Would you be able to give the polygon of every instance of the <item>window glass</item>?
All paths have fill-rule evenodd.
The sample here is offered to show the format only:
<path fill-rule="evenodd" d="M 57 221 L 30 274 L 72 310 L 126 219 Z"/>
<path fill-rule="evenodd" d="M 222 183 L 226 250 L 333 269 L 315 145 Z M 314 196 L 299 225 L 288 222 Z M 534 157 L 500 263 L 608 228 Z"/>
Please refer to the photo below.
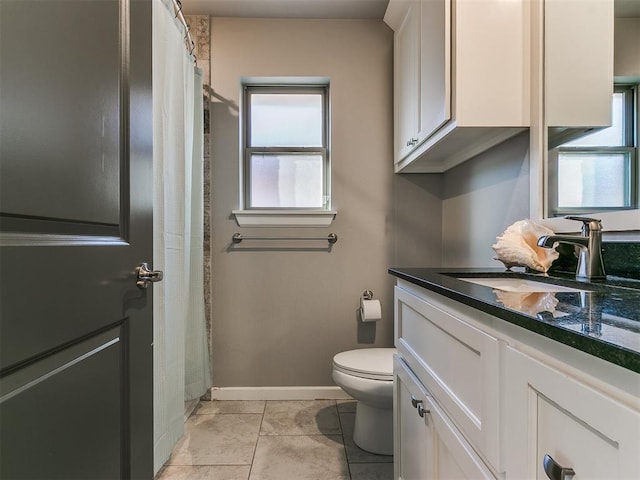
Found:
<path fill-rule="evenodd" d="M 250 160 L 251 182 L 250 203 L 252 208 L 323 208 L 323 161 L 321 155 L 288 155 L 252 154 Z"/>
<path fill-rule="evenodd" d="M 322 147 L 323 128 L 322 94 L 261 94 L 253 93 L 251 97 L 251 127 L 250 147 L 281 146 Z"/>
<path fill-rule="evenodd" d="M 590 207 L 606 208 L 623 207 L 629 207 L 631 202 L 630 193 L 630 158 L 626 152 L 597 154 L 560 152 L 558 160 L 558 205 L 559 209 Z"/>

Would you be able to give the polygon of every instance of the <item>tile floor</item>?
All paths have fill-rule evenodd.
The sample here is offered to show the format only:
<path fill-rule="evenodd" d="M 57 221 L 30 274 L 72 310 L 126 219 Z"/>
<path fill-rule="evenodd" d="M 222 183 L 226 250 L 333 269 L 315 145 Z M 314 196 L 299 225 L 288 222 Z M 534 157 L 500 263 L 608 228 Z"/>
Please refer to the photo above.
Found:
<path fill-rule="evenodd" d="M 352 441 L 356 401 L 316 400 L 312 401 L 221 401 L 201 402 L 185 424 L 185 434 L 176 446 L 171 457 L 157 476 L 157 480 L 388 480 L 393 478 L 393 457 L 371 454 L 358 448 Z"/>

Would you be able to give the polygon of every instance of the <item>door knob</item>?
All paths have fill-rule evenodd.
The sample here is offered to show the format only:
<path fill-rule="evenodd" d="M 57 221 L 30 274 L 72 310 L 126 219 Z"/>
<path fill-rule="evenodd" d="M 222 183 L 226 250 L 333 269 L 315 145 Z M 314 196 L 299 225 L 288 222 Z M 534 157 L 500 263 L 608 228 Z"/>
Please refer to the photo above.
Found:
<path fill-rule="evenodd" d="M 157 282 L 162 281 L 163 277 L 163 272 L 159 270 L 152 270 L 148 263 L 142 262 L 136 269 L 136 284 L 139 288 L 146 289 L 151 282 Z"/>

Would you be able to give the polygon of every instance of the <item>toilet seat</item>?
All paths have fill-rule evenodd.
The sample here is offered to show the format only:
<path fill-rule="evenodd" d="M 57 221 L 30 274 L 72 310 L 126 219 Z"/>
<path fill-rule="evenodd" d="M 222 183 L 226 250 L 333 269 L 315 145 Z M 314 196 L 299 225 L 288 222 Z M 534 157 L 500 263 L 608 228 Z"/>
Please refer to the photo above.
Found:
<path fill-rule="evenodd" d="M 333 365 L 334 369 L 346 374 L 362 378 L 376 380 L 393 381 L 393 356 L 396 352 L 396 348 L 365 348 L 361 349 L 347 351 L 336 354 L 333 359 Z"/>

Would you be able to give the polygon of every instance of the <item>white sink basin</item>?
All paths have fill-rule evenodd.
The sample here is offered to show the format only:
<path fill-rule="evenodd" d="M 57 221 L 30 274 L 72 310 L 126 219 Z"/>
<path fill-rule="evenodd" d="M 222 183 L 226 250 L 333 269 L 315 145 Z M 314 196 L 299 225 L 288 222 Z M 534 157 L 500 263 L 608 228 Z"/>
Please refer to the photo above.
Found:
<path fill-rule="evenodd" d="M 459 280 L 490 287 L 496 289 L 511 292 L 579 292 L 583 290 L 558 285 L 519 278 L 462 278 L 458 277 Z"/>

